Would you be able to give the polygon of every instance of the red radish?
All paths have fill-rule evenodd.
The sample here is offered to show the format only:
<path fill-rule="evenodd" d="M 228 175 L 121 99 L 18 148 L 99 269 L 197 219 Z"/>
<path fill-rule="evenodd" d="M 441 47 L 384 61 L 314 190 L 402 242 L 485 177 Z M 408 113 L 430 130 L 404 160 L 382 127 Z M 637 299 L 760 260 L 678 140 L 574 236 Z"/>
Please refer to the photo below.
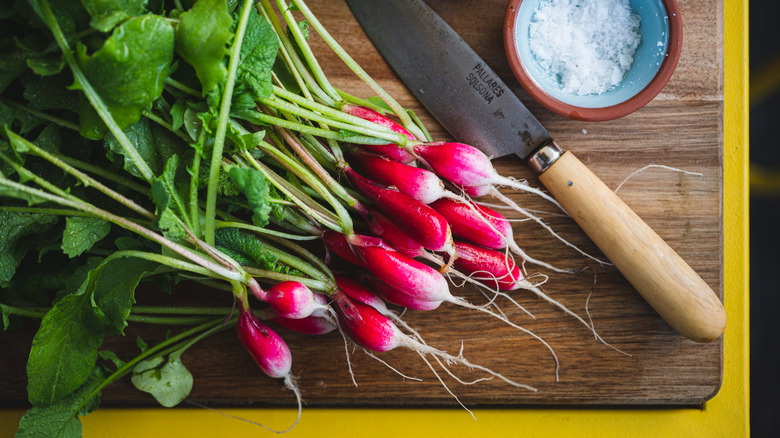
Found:
<path fill-rule="evenodd" d="M 355 148 L 351 156 L 358 164 L 362 173 L 371 179 L 383 185 L 396 187 L 399 191 L 408 195 L 424 204 L 428 204 L 446 195 L 444 185 L 439 177 L 429 170 L 409 165 Z"/>
<path fill-rule="evenodd" d="M 348 241 L 345 235 L 331 230 L 325 230 L 321 236 L 324 244 L 329 253 L 335 254 L 344 260 L 356 266 L 365 268 L 364 263 L 354 254 Z"/>
<path fill-rule="evenodd" d="M 422 342 L 422 339 L 416 331 L 411 327 L 398 315 L 394 312 L 388 309 L 384 301 L 378 297 L 376 293 L 367 288 L 364 284 L 346 276 L 337 274 L 335 277 L 339 290 L 353 300 L 357 301 L 372 307 L 381 314 L 389 318 L 413 335 Z M 360 278 L 370 277 L 370 275 L 365 275 Z"/>
<path fill-rule="evenodd" d="M 258 320 L 250 309 L 246 308 L 242 305 L 240 309 L 240 313 L 236 328 L 238 337 L 241 343 L 263 372 L 273 378 L 284 378 L 290 376 L 292 361 L 291 353 L 287 345 L 281 337 Z"/>
<path fill-rule="evenodd" d="M 380 239 L 372 239 L 361 235 L 359 239 L 353 238 L 351 242 L 353 250 L 358 257 L 363 261 L 365 267 L 381 280 L 418 299 L 430 301 L 459 301 L 450 294 L 448 283 L 444 276 L 436 270 L 397 251 L 388 248 L 382 244 Z"/>
<path fill-rule="evenodd" d="M 427 301 L 417 299 L 383 282 L 374 276 L 367 275 L 362 277 L 369 283 L 376 293 L 380 295 L 383 299 L 390 303 L 414 310 L 426 311 L 435 310 L 441 305 L 442 301 Z"/>
<path fill-rule="evenodd" d="M 366 220 L 369 226 L 370 231 L 376 236 L 384 240 L 397 250 L 410 257 L 429 257 L 423 246 L 411 237 L 405 232 L 393 221 L 383 213 L 373 208 L 366 209 L 370 216 Z"/>
<path fill-rule="evenodd" d="M 501 290 L 514 290 L 530 284 L 524 278 L 511 256 L 497 251 L 480 247 L 469 243 L 456 241 L 455 244 L 459 257 L 455 260 L 454 265 L 457 269 L 492 287 L 496 287 Z"/>
<path fill-rule="evenodd" d="M 337 274 L 333 276 L 340 291 L 341 291 L 351 299 L 372 307 L 384 315 L 389 311 L 381 298 L 361 283 L 344 275 Z"/>
<path fill-rule="evenodd" d="M 437 142 L 414 145 L 413 149 L 415 153 L 424 160 L 435 173 L 457 185 L 472 186 L 502 185 L 534 193 L 551 202 L 563 210 L 559 203 L 547 194 L 527 184 L 499 175 L 494 168 L 489 157 L 475 147 L 466 144 L 454 142 Z"/>
<path fill-rule="evenodd" d="M 514 239 L 512 225 L 501 213 L 487 207 L 470 201 L 461 202 L 450 199 L 440 199 L 430 205 L 446 218 L 451 227 L 453 235 L 461 239 L 475 243 L 484 247 L 498 250 L 508 247 L 512 252 L 520 256 L 527 261 L 547 268 L 557 272 L 570 272 L 553 266 L 547 263 L 531 257 L 521 249 Z"/>
<path fill-rule="evenodd" d="M 327 318 L 312 315 L 305 318 L 297 319 L 291 319 L 278 316 L 273 318 L 272 321 L 278 325 L 294 332 L 309 335 L 320 335 L 329 333 L 335 330 L 336 326 L 330 322 Z"/>
<path fill-rule="evenodd" d="M 480 197 L 488 195 L 493 187 L 492 185 L 481 185 L 479 186 L 462 186 L 463 191 L 469 196 L 474 197 Z"/>
<path fill-rule="evenodd" d="M 401 345 L 404 336 L 390 318 L 384 316 L 372 307 L 357 300 L 353 300 L 338 290 L 334 295 L 335 309 L 341 326 L 348 336 L 357 344 L 372 351 L 382 352 L 391 350 Z"/>
<path fill-rule="evenodd" d="M 345 103 L 342 108 L 343 112 L 375 123 L 382 126 L 389 128 L 394 132 L 405 135 L 410 140 L 415 140 L 414 136 L 402 126 L 391 119 L 384 116 L 368 108 Z M 414 156 L 400 146 L 392 144 L 374 145 L 361 145 L 365 148 L 385 156 L 402 163 L 409 163 L 415 160 Z"/>
<path fill-rule="evenodd" d="M 489 208 L 471 202 L 467 203 L 448 199 L 440 199 L 430 204 L 434 209 L 445 217 L 450 225 L 453 235 L 488 248 L 497 249 L 505 248 L 509 240 L 512 240 L 512 227 L 508 220 L 501 214 Z"/>
<path fill-rule="evenodd" d="M 376 183 L 357 174 L 349 168 L 345 168 L 345 173 L 354 187 L 362 194 L 371 200 L 375 206 L 389 215 L 398 219 L 398 225 L 414 239 L 428 249 L 438 251 L 452 252 L 452 237 L 449 225 L 444 217 L 438 213 L 434 209 L 395 189 L 386 187 Z"/>
<path fill-rule="evenodd" d="M 295 281 L 283 281 L 274 285 L 266 292 L 260 296 L 254 295 L 259 299 L 265 302 L 281 317 L 292 319 L 298 319 L 307 317 L 317 310 L 328 310 L 327 306 L 317 302 L 314 293 L 302 283 Z"/>

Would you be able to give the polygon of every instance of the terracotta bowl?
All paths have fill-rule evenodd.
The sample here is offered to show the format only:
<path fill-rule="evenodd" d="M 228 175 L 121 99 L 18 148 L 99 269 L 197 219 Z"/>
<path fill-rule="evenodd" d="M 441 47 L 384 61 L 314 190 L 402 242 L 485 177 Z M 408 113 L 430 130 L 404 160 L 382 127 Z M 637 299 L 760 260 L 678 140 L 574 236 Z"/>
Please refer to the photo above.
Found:
<path fill-rule="evenodd" d="M 629 0 L 632 12 L 639 15 L 641 20 L 640 28 L 641 42 L 635 54 L 632 66 L 618 86 L 599 94 L 579 95 L 564 92 L 556 81 L 539 66 L 530 50 L 528 32 L 530 20 L 537 5 L 541 0 L 511 0 L 508 5 L 504 23 L 504 45 L 511 69 L 521 85 L 530 96 L 549 110 L 568 118 L 586 121 L 605 121 L 625 116 L 639 109 L 649 102 L 662 90 L 673 74 L 680 55 L 682 43 L 682 20 L 676 0 Z"/>

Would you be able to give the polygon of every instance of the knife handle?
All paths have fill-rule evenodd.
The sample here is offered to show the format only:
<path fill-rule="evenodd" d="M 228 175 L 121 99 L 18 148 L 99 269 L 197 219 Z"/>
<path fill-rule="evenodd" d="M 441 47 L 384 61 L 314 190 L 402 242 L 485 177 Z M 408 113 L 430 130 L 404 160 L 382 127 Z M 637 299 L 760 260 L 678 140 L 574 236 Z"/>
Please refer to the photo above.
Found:
<path fill-rule="evenodd" d="M 540 175 L 539 179 L 570 215 L 614 265 L 669 325 L 685 337 L 698 342 L 710 342 L 719 337 L 725 329 L 726 319 L 724 307 L 715 293 L 691 267 L 629 207 L 578 159 L 570 152 L 564 152 L 559 156 L 554 157 Z M 550 144 L 560 152 L 560 147 Z"/>

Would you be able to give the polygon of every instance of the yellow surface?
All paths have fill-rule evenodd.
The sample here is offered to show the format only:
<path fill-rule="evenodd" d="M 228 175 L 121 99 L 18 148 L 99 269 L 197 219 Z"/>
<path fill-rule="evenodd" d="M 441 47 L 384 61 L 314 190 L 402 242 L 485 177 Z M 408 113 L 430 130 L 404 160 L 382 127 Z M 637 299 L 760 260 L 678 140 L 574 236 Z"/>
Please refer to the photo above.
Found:
<path fill-rule="evenodd" d="M 372 409 L 350 410 L 304 408 L 302 421 L 286 437 L 384 437 L 435 436 L 462 437 L 487 436 L 560 437 L 598 436 L 667 437 L 671 436 L 718 437 L 749 436 L 748 249 L 748 55 L 748 0 L 725 0 L 725 99 L 724 164 L 725 306 L 729 318 L 724 340 L 725 350 L 723 385 L 719 393 L 701 409 L 516 409 L 476 410 L 477 422 L 462 410 L 430 410 Z M 82 418 L 84 437 L 185 437 L 273 436 L 257 427 L 201 409 L 180 409 L 168 410 L 160 409 L 103 409 Z M 279 409 L 269 410 L 227 409 L 226 413 L 262 422 L 276 428 L 285 428 L 295 419 L 295 411 Z M 23 410 L 0 410 L 0 438 L 13 436 Z"/>

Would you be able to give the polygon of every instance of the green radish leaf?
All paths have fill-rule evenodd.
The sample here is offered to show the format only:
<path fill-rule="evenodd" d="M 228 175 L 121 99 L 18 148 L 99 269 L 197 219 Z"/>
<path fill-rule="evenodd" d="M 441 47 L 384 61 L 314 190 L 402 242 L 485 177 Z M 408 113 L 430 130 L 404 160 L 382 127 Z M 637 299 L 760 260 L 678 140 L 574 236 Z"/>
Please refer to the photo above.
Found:
<path fill-rule="evenodd" d="M 182 239 L 186 237 L 186 233 L 179 218 L 186 217 L 187 211 L 183 198 L 179 192 L 175 179 L 178 166 L 178 156 L 173 155 L 168 161 L 162 175 L 154 180 L 151 190 L 151 197 L 156 206 L 156 211 L 157 219 L 155 223 L 156 227 L 162 231 L 166 238 L 174 240 Z"/>
<path fill-rule="evenodd" d="M 62 298 L 44 317 L 33 341 L 27 365 L 28 387 L 28 400 L 35 406 L 47 406 L 58 402 L 80 387 L 89 376 L 97 360 L 97 349 L 102 344 L 105 328 L 110 322 L 94 301 L 91 294 L 70 294 Z"/>
<path fill-rule="evenodd" d="M 185 111 L 187 110 L 186 101 L 182 99 L 178 99 L 172 106 L 170 111 L 172 119 L 171 125 L 174 130 L 179 130 L 184 124 Z"/>
<path fill-rule="evenodd" d="M 99 403 L 99 392 L 89 400 L 87 399 L 107 377 L 101 368 L 96 367 L 91 370 L 88 378 L 77 391 L 56 403 L 45 406 L 34 406 L 26 412 L 20 421 L 16 438 L 36 438 L 40 437 L 63 438 L 82 438 L 82 428 L 78 415 L 84 415 L 96 409 Z"/>
<path fill-rule="evenodd" d="M 193 384 L 193 377 L 182 362 L 179 356 L 171 357 L 163 365 L 164 359 L 159 357 L 142 361 L 137 364 L 133 370 L 131 381 L 136 388 L 152 395 L 163 407 L 175 407 L 189 395 Z"/>
<path fill-rule="evenodd" d="M 110 223 L 100 218 L 86 217 L 68 217 L 66 220 L 66 226 L 63 235 L 61 249 L 71 258 L 79 256 L 85 251 L 89 250 L 92 246 L 107 236 L 111 229 Z"/>
<path fill-rule="evenodd" d="M 52 76 L 62 72 L 66 64 L 64 59 L 61 54 L 55 53 L 56 54 L 36 55 L 31 56 L 26 59 L 27 66 L 36 74 L 43 76 Z"/>
<path fill-rule="evenodd" d="M 11 39 L 0 42 L 0 93 L 27 69 L 26 60 L 26 54 L 22 51 L 15 48 Z"/>
<path fill-rule="evenodd" d="M 80 0 L 46 0 L 57 22 L 63 33 L 68 40 L 72 39 L 76 32 L 86 27 L 90 19 L 89 15 L 83 6 Z M 42 14 L 41 5 L 41 0 L 27 0 L 27 2 L 41 19 L 46 26 L 51 28 L 52 23 L 48 23 Z M 41 22 L 36 20 L 29 23 L 35 27 L 39 27 Z"/>
<path fill-rule="evenodd" d="M 264 17 L 253 11 L 249 16 L 246 29 L 239 56 L 238 77 L 235 95 L 240 95 L 248 91 L 256 99 L 262 99 L 270 96 L 272 89 L 271 73 L 279 46 L 278 39 L 272 27 Z"/>
<path fill-rule="evenodd" d="M 173 58 L 174 40 L 174 30 L 165 18 L 151 14 L 129 19 L 116 28 L 100 49 L 90 56 L 85 45 L 78 44 L 76 54 L 85 76 L 96 92 L 109 109 L 116 123 L 123 129 L 139 121 L 142 111 L 151 107 L 152 103 L 160 96 Z M 83 85 L 77 82 L 72 87 L 83 90 Z"/>
<path fill-rule="evenodd" d="M 94 296 L 94 301 L 110 322 L 112 329 L 107 331 L 117 334 L 122 334 L 127 324 L 126 320 L 131 311 L 135 301 L 134 293 L 141 280 L 156 273 L 162 267 L 158 264 L 150 261 L 137 258 L 128 258 L 126 259 L 115 259 L 103 263 L 89 273 L 78 293 Z"/>
<path fill-rule="evenodd" d="M 61 75 L 49 78 L 42 78 L 38 76 L 29 75 L 23 77 L 21 82 L 24 87 L 24 97 L 29 103 L 30 108 L 38 110 L 63 109 L 78 112 L 78 96 L 73 92 L 67 89 L 67 80 L 64 75 Z"/>
<path fill-rule="evenodd" d="M 157 151 L 152 134 L 152 132 L 146 119 L 143 119 L 125 129 L 124 131 L 127 137 L 142 158 L 153 172 L 158 173 L 161 168 Z M 123 163 L 122 167 L 128 172 L 136 177 L 143 178 L 143 176 L 131 157 L 127 155 L 125 150 L 112 135 L 107 138 L 106 144 L 110 151 L 109 157 L 118 155 L 122 157 Z"/>
<path fill-rule="evenodd" d="M 198 0 L 191 9 L 181 15 L 179 24 L 176 29 L 176 51 L 184 60 L 193 66 L 202 87 L 204 97 L 217 87 L 227 76 L 227 70 L 225 59 L 229 53 L 228 45 L 233 36 L 230 30 L 233 21 L 228 11 L 225 0 Z"/>
<path fill-rule="evenodd" d="M 8 287 L 19 265 L 29 249 L 29 243 L 28 237 L 44 233 L 53 227 L 57 222 L 59 218 L 52 215 L 4 211 L 0 211 L 0 288 Z M 0 196 L 3 190 L 0 186 Z"/>
<path fill-rule="evenodd" d="M 102 32 L 108 32 L 115 26 L 121 22 L 133 16 L 142 15 L 145 11 L 147 0 L 83 0 L 84 6 L 92 17 L 90 24 L 93 28 Z"/>
<path fill-rule="evenodd" d="M 215 235 L 215 245 L 229 256 L 242 265 L 249 266 L 278 271 L 276 264 L 278 260 L 277 257 L 267 251 L 262 242 L 253 235 L 242 233 L 236 228 L 221 228 L 216 230 Z"/>
<path fill-rule="evenodd" d="M 234 166 L 229 171 L 230 179 L 245 196 L 253 213 L 252 220 L 254 224 L 261 227 L 268 224 L 271 209 L 269 199 L 269 185 L 265 177 L 259 170 Z"/>
<path fill-rule="evenodd" d="M 104 138 L 109 131 L 105 123 L 84 94 L 78 94 L 78 103 L 79 131 L 81 136 L 91 140 L 100 140 Z M 107 139 L 116 143 L 112 135 Z"/>
<path fill-rule="evenodd" d="M 48 124 L 39 134 L 33 143 L 40 148 L 50 153 L 56 153 L 60 150 L 61 142 L 61 137 L 60 128 L 54 124 Z"/>

